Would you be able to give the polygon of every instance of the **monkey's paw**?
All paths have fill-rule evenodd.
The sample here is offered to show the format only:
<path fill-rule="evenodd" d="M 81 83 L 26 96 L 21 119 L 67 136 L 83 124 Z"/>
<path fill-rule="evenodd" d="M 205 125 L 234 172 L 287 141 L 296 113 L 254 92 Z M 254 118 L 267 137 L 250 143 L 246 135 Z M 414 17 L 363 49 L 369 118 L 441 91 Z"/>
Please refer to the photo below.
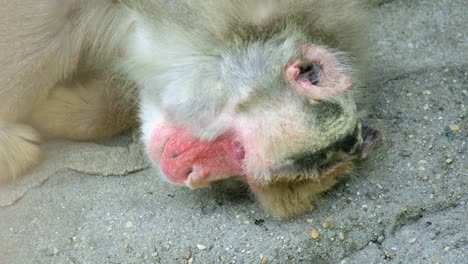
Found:
<path fill-rule="evenodd" d="M 40 162 L 42 154 L 40 146 L 40 136 L 34 129 L 27 125 L 11 124 L 0 125 L 0 182 L 5 182 L 10 181 L 25 173 Z"/>

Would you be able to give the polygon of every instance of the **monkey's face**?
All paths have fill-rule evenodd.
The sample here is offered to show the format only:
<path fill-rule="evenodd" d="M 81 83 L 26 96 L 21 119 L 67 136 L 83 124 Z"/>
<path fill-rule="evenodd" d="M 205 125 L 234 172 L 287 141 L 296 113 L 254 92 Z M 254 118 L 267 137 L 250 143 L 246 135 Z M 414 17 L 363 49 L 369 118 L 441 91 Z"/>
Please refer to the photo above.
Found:
<path fill-rule="evenodd" d="M 356 108 L 351 92 L 352 80 L 336 57 L 325 48 L 315 45 L 306 45 L 287 56 L 288 52 L 279 52 L 278 58 L 272 58 L 267 51 L 264 58 L 257 49 L 255 60 L 261 61 L 260 65 L 251 58 L 244 57 L 243 63 L 234 63 L 232 57 L 241 58 L 252 53 L 244 50 L 227 56 L 224 60 L 228 65 L 223 68 L 222 77 L 212 82 L 213 88 L 212 93 L 217 94 L 217 86 L 225 87 L 224 93 L 233 93 L 227 100 L 221 100 L 222 106 L 214 118 L 207 120 L 193 102 L 217 105 L 219 101 L 181 99 L 177 96 L 172 96 L 162 102 L 163 107 L 154 106 L 142 96 L 142 115 L 144 136 L 151 159 L 159 165 L 162 172 L 170 181 L 194 188 L 206 187 L 218 180 L 233 177 L 239 177 L 254 186 L 265 185 L 283 181 L 292 182 L 306 179 L 317 180 L 330 174 L 344 174 L 351 170 L 353 161 L 366 156 L 369 147 L 379 136 L 378 132 L 363 128 L 356 112 Z M 187 107 L 194 109 L 194 115 L 201 114 L 192 119 L 181 117 Z M 234 81 L 239 75 L 243 79 Z M 200 91 L 201 97 L 207 91 Z M 198 125 L 201 119 L 205 125 Z M 282 45 L 287 49 L 292 49 L 287 45 Z M 178 94 L 173 89 L 170 94 Z M 201 87 L 205 87 L 207 83 L 202 83 Z"/>

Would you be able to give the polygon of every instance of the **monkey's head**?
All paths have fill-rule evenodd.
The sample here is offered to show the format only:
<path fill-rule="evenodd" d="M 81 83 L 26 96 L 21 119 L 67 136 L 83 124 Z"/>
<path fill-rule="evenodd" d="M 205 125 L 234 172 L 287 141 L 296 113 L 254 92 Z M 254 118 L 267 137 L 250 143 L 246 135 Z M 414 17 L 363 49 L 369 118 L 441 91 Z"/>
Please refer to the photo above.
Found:
<path fill-rule="evenodd" d="M 378 137 L 378 133 L 362 127 L 353 97 L 351 73 L 336 54 L 323 46 L 312 44 L 297 45 L 289 39 L 282 42 L 275 40 L 252 43 L 229 48 L 211 64 L 177 69 L 169 86 L 174 87 L 162 91 L 160 106 L 148 101 L 149 96 L 143 96 L 143 131 L 150 156 L 160 167 L 162 172 L 170 181 L 186 185 L 191 188 L 205 187 L 220 179 L 238 177 L 253 185 L 266 185 L 278 181 L 290 181 L 309 179 L 318 181 L 332 172 L 344 174 L 352 170 L 352 162 L 366 156 L 369 146 Z M 179 82 L 192 84 L 194 90 L 188 92 L 184 85 L 172 85 Z M 178 79 L 196 76 L 193 80 Z"/>
<path fill-rule="evenodd" d="M 339 34 L 348 35 L 351 31 L 345 26 L 327 35 L 326 30 L 314 30 L 313 20 L 308 17 L 291 21 L 289 16 L 276 22 L 242 26 L 242 19 L 232 18 L 236 22 L 223 24 L 224 31 L 205 25 L 189 30 L 182 28 L 176 23 L 156 29 L 149 22 L 142 20 L 133 34 L 129 53 L 136 66 L 132 76 L 142 84 L 141 113 L 143 137 L 150 157 L 169 181 L 193 188 L 206 187 L 221 179 L 238 178 L 246 182 L 255 193 L 284 189 L 292 189 L 290 197 L 300 197 L 299 190 L 303 193 L 316 193 L 330 188 L 336 177 L 349 173 L 355 161 L 367 156 L 369 146 L 379 138 L 379 132 L 362 126 L 356 107 L 354 96 L 356 81 L 346 55 L 338 51 L 348 40 L 337 41 Z M 314 36 L 314 32 L 321 32 L 319 36 Z M 323 43 L 331 43 L 331 49 Z M 290 214 L 299 213 L 300 208 Z M 317 18 L 323 13 L 316 12 Z"/>

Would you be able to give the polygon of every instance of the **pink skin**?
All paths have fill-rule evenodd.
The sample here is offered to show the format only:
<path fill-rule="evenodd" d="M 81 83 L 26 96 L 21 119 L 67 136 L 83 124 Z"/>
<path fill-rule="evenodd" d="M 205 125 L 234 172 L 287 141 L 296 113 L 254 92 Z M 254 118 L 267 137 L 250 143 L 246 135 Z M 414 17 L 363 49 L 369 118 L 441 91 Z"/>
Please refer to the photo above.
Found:
<path fill-rule="evenodd" d="M 286 66 L 284 71 L 284 75 L 287 80 L 292 83 L 299 93 L 307 97 L 313 101 L 320 101 L 340 94 L 349 90 L 352 85 L 351 78 L 343 73 L 337 68 L 338 62 L 336 58 L 329 51 L 322 47 L 314 45 L 307 45 L 302 48 L 302 53 L 306 61 L 301 61 L 297 60 L 289 62 Z M 319 81 L 320 85 L 314 85 L 306 78 L 300 77 L 300 67 L 307 64 L 314 63 L 320 63 L 321 69 L 321 77 Z"/>
<path fill-rule="evenodd" d="M 148 151 L 152 159 L 160 164 L 161 171 L 172 182 L 185 185 L 191 188 L 197 188 L 206 187 L 218 180 L 233 177 L 240 177 L 249 182 L 252 175 L 245 175 L 244 160 L 247 153 L 249 159 L 256 159 L 258 163 L 263 163 L 254 139 L 244 133 L 236 132 L 234 128 L 230 131 L 223 134 L 213 141 L 201 141 L 194 138 L 188 129 L 165 122 L 158 125 L 151 136 L 148 146 Z M 301 51 L 306 61 L 292 61 L 285 66 L 284 77 L 303 95 L 316 102 L 347 91 L 351 86 L 351 79 L 337 69 L 338 61 L 330 52 L 319 46 L 309 45 L 303 47 Z M 320 86 L 312 85 L 308 79 L 299 77 L 301 66 L 312 62 L 318 62 L 321 66 Z M 244 145 L 249 148 L 248 154 L 244 149 Z"/>
<path fill-rule="evenodd" d="M 243 175 L 242 163 L 245 153 L 240 143 L 234 138 L 234 134 L 230 132 L 226 132 L 215 140 L 210 142 L 197 140 L 192 137 L 189 130 L 179 127 L 173 127 L 169 124 L 161 124 L 153 135 L 149 148 L 150 155 L 155 161 L 159 161 L 161 170 L 168 179 L 174 183 L 183 184 L 191 188 L 200 188 L 209 186 L 215 181 L 222 179 L 237 176 Z"/>

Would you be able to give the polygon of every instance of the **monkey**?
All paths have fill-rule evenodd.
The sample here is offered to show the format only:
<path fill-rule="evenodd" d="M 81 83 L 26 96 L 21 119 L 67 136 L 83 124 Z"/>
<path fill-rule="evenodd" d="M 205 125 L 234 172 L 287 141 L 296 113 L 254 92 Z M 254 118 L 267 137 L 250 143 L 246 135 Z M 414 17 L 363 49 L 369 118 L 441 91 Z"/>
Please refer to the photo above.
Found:
<path fill-rule="evenodd" d="M 263 208 L 276 217 L 293 217 L 310 210 L 319 194 L 328 190 L 351 171 L 358 160 L 367 157 L 370 148 L 381 137 L 379 132 L 362 124 L 360 111 L 357 107 L 364 76 L 366 45 L 366 11 L 360 0 L 250 0 L 221 0 L 140 1 L 38 0 L 3 4 L 0 8 L 0 41 L 2 70 L 0 76 L 0 180 L 14 179 L 39 163 L 41 155 L 40 138 L 64 138 L 78 140 L 94 140 L 115 135 L 129 128 L 140 126 L 141 138 L 149 158 L 169 182 L 195 189 L 207 187 L 220 180 L 237 179 L 247 185 Z"/>

